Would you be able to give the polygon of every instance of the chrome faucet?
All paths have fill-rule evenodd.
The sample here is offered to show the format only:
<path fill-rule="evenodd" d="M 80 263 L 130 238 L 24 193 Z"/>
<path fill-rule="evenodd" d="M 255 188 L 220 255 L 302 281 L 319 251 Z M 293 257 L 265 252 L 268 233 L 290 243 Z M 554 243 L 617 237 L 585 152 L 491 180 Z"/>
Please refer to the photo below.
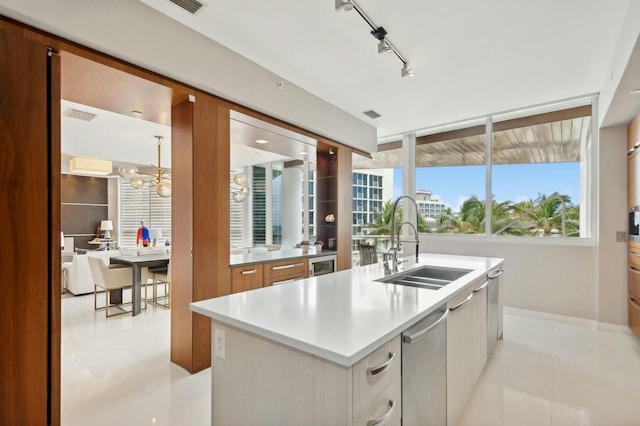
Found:
<path fill-rule="evenodd" d="M 398 260 L 397 253 L 401 251 L 400 243 L 402 242 L 400 238 L 402 226 L 406 224 L 413 228 L 415 237 L 415 241 L 404 241 L 405 242 L 415 242 L 416 246 L 416 252 L 415 263 L 418 264 L 419 246 L 419 238 L 418 231 L 415 225 L 408 221 L 403 222 L 399 225 L 397 242 L 395 239 L 395 214 L 398 203 L 403 199 L 406 198 L 412 201 L 416 210 L 416 225 L 418 222 L 418 218 L 419 210 L 416 202 L 411 196 L 403 195 L 396 199 L 393 206 L 391 220 L 391 228 L 390 233 L 391 237 L 390 246 L 387 253 L 384 257 L 385 265 L 384 264 L 385 273 L 398 272 Z M 392 268 L 387 264 L 388 260 L 392 262 Z"/>

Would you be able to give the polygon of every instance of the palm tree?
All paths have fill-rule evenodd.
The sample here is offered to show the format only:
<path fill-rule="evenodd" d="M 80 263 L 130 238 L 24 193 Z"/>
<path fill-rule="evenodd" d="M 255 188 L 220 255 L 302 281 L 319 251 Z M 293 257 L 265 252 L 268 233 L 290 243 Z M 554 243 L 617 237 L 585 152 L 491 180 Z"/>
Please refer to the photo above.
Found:
<path fill-rule="evenodd" d="M 385 202 L 382 210 L 374 213 L 374 222 L 368 226 L 374 230 L 368 233 L 374 235 L 389 235 L 390 233 L 392 219 L 393 202 L 389 200 Z M 402 217 L 402 211 L 399 207 L 396 211 L 396 223 L 401 223 Z"/>
<path fill-rule="evenodd" d="M 562 228 L 563 201 L 565 205 L 565 219 L 566 217 L 566 205 L 571 204 L 571 198 L 567 195 L 560 195 L 557 191 L 549 196 L 542 194 L 539 195 L 535 202 L 539 207 L 531 212 L 528 217 L 534 224 L 534 229 L 531 231 L 536 234 L 540 232 L 545 236 L 550 236 L 553 230 L 557 230 Z"/>
<path fill-rule="evenodd" d="M 372 235 L 390 235 L 392 214 L 394 202 L 388 200 L 383 206 L 382 211 L 374 213 L 374 223 L 368 226 L 375 229 L 371 232 L 368 232 Z M 396 233 L 400 231 L 400 226 L 403 222 L 403 215 L 402 206 L 400 203 L 396 208 L 395 217 Z M 420 213 L 418 216 L 418 232 L 424 233 L 427 232 L 431 232 L 426 222 Z"/>

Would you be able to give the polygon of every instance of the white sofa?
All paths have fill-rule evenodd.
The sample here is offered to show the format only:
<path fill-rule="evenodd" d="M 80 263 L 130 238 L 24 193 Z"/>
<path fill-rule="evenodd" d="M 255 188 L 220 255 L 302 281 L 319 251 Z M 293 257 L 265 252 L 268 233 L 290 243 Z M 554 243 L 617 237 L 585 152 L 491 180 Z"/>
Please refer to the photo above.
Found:
<path fill-rule="evenodd" d="M 110 251 L 95 251 L 84 254 L 73 253 L 72 261 L 63 263 L 63 276 L 66 283 L 66 290 L 75 295 L 90 293 L 94 293 L 94 283 L 88 260 L 89 256 L 102 258 L 107 265 L 110 257 L 121 255 L 117 249 Z"/>

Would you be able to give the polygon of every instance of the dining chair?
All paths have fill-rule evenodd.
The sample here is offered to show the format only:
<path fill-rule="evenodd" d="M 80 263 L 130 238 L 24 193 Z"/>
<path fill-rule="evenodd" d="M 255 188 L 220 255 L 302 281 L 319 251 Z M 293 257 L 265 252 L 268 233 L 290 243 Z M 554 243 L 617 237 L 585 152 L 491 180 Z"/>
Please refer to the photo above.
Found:
<path fill-rule="evenodd" d="M 152 301 L 155 305 L 167 308 L 170 308 L 171 294 L 171 263 L 170 261 L 165 271 L 159 270 L 153 273 L 153 297 Z M 158 290 L 159 284 L 164 284 L 164 295 L 159 297 L 158 296 Z M 166 303 L 158 302 L 158 299 L 163 299 L 161 298 L 166 298 Z"/>
<path fill-rule="evenodd" d="M 106 318 L 132 312 L 123 309 L 123 306 L 131 303 L 112 304 L 110 300 L 110 291 L 115 290 L 129 288 L 133 288 L 133 278 L 132 267 L 117 265 L 109 265 L 100 257 L 88 256 L 88 260 L 94 283 L 94 309 L 97 310 L 105 309 Z M 98 288 L 103 289 L 105 294 L 105 306 L 98 308 L 97 299 Z M 141 282 L 146 284 L 148 277 L 148 268 L 141 268 Z M 113 314 L 109 313 L 109 307 L 116 307 L 120 312 Z M 147 305 L 146 301 L 147 295 L 146 285 L 145 287 L 144 307 L 141 309 L 146 309 Z"/>
<path fill-rule="evenodd" d="M 360 261 L 360 265 L 363 266 L 376 263 L 378 262 L 378 258 L 375 246 L 366 243 L 362 243 L 359 245 Z"/>

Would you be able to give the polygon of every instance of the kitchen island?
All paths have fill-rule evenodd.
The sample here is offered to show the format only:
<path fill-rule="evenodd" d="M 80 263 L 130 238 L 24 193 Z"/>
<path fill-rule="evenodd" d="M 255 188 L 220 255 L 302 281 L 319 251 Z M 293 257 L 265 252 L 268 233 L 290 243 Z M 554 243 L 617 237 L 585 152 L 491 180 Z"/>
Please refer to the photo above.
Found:
<path fill-rule="evenodd" d="M 359 424 L 363 418 L 376 418 L 388 408 L 373 406 L 375 397 L 381 396 L 386 401 L 385 392 L 392 392 L 399 400 L 400 366 L 398 361 L 389 363 L 388 373 L 373 381 L 366 378 L 368 367 L 400 351 L 400 334 L 444 304 L 463 295 L 472 284 L 485 279 L 488 272 L 500 266 L 503 259 L 431 254 L 421 254 L 417 265 L 408 257 L 400 264 L 407 270 L 426 265 L 448 268 L 462 268 L 471 271 L 437 291 L 375 281 L 385 276 L 382 264 L 375 264 L 308 279 L 193 303 L 190 309 L 212 319 L 212 425 L 240 424 Z M 365 370 L 364 383 L 359 384 L 360 369 Z M 396 408 L 394 418 L 399 423 L 400 408 Z"/>

